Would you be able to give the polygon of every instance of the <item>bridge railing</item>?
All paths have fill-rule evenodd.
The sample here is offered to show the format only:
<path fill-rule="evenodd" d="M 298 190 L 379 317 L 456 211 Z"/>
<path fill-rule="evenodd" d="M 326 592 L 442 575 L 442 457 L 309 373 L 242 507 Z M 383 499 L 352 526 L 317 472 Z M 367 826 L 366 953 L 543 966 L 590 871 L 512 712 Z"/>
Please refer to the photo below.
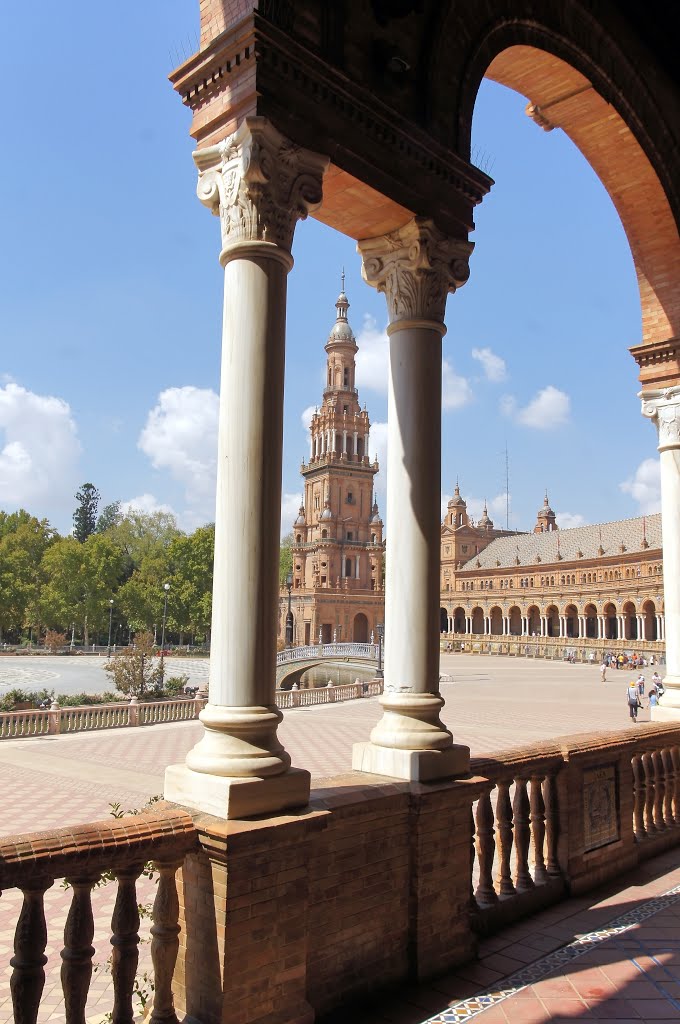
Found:
<path fill-rule="evenodd" d="M 293 662 L 331 658 L 357 658 L 373 660 L 378 660 L 378 645 L 369 643 L 331 643 L 294 647 L 286 649 L 277 653 L 277 666 Z"/>

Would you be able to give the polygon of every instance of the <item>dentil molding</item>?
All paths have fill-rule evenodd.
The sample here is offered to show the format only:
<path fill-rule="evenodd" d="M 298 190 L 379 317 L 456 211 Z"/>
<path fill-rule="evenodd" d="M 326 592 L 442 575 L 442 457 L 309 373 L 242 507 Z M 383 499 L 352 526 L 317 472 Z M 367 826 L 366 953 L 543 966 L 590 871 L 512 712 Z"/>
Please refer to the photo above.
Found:
<path fill-rule="evenodd" d="M 199 173 L 197 192 L 199 200 L 215 215 L 220 217 L 223 254 L 241 243 L 268 242 L 290 252 L 296 223 L 321 205 L 323 176 L 329 162 L 327 157 L 297 146 L 285 137 L 264 117 L 248 117 L 234 133 L 217 145 L 193 153 Z"/>
<path fill-rule="evenodd" d="M 417 319 L 443 322 L 447 294 L 462 286 L 469 277 L 469 257 L 474 243 L 450 238 L 440 231 L 431 220 L 416 217 L 401 228 L 386 235 L 360 241 L 356 247 L 362 258 L 362 275 L 365 281 L 386 295 L 390 322 Z"/>

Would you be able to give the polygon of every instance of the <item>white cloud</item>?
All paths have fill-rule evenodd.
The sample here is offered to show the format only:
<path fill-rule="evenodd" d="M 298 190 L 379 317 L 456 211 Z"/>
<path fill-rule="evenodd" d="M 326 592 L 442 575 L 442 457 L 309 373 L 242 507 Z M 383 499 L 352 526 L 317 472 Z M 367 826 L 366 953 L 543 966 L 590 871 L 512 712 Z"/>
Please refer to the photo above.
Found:
<path fill-rule="evenodd" d="M 282 495 L 281 510 L 281 528 L 280 532 L 282 537 L 290 532 L 294 521 L 297 517 L 299 508 L 302 502 L 302 492 L 290 493 L 285 491 Z"/>
<path fill-rule="evenodd" d="M 539 391 L 524 408 L 518 408 L 516 400 L 513 396 L 508 395 L 501 397 L 500 406 L 501 412 L 505 415 L 514 417 L 520 424 L 534 429 L 547 430 L 553 429 L 564 424 L 568 421 L 570 413 L 570 397 L 550 384 Z"/>
<path fill-rule="evenodd" d="M 179 517 L 184 524 L 212 521 L 214 517 L 219 398 L 213 390 L 187 386 L 178 388 L 170 388 L 160 393 L 156 406 L 150 411 L 138 441 L 138 446 L 149 458 L 154 468 L 168 471 L 184 487 L 187 510 Z"/>
<path fill-rule="evenodd" d="M 37 514 L 46 514 L 45 506 L 48 499 L 50 518 L 61 515 L 74 506 L 73 494 L 77 483 L 79 458 L 82 450 L 77 435 L 77 427 L 68 403 L 57 397 L 36 394 L 10 380 L 4 387 L 0 387 L 0 501 L 5 510 L 22 506 Z"/>
<path fill-rule="evenodd" d="M 487 379 L 494 382 L 499 382 L 505 379 L 506 375 L 506 365 L 504 360 L 493 352 L 488 346 L 483 348 L 473 348 L 471 353 L 472 357 L 480 363 Z"/>
<path fill-rule="evenodd" d="M 304 430 L 308 432 L 310 428 L 312 418 L 318 407 L 312 404 L 304 409 L 301 415 L 301 422 Z"/>
<path fill-rule="evenodd" d="M 356 357 L 356 384 L 361 389 L 366 389 L 386 393 L 388 388 L 389 346 L 389 341 L 386 331 L 378 328 L 377 323 L 372 316 L 365 314 L 362 328 L 356 338 L 358 349 Z"/>
<path fill-rule="evenodd" d="M 558 526 L 561 530 L 579 527 L 587 524 L 587 521 L 583 515 L 578 513 L 560 512 L 556 512 L 556 521 Z"/>
<path fill-rule="evenodd" d="M 473 399 L 472 390 L 467 379 L 455 373 L 452 366 L 448 360 L 444 359 L 442 365 L 442 409 L 446 411 L 459 408 L 469 403 Z"/>
<path fill-rule="evenodd" d="M 658 513 L 661 509 L 660 472 L 660 462 L 658 458 L 648 458 L 641 462 L 633 475 L 619 485 L 622 491 L 631 495 L 638 504 L 640 514 L 644 515 Z"/>
<path fill-rule="evenodd" d="M 158 512 L 168 513 L 178 518 L 175 510 L 169 505 L 159 501 L 151 494 L 147 492 L 120 503 L 120 511 L 124 516 L 131 512 L 140 512 L 146 515 L 151 515 Z"/>

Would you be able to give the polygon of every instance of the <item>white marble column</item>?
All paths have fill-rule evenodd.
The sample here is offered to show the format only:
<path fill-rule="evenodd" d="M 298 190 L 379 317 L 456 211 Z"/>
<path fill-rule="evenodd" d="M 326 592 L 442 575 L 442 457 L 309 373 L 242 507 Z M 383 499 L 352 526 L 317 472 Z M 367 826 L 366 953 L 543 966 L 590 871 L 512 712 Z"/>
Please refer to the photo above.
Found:
<path fill-rule="evenodd" d="M 597 616 L 598 628 L 598 639 L 606 640 L 605 618 L 602 614 Z"/>
<path fill-rule="evenodd" d="M 679 719 L 680 715 L 680 385 L 660 390 L 641 392 L 643 415 L 653 420 L 658 430 L 661 477 L 661 495 L 665 623 L 668 627 L 666 638 L 666 674 L 664 680 L 665 691 L 658 706 L 652 709 L 652 718 L 656 720 Z"/>
<path fill-rule="evenodd" d="M 397 231 L 382 237 L 363 240 L 358 245 L 364 279 L 386 295 L 389 317 L 390 356 L 388 406 L 387 520 L 399 527 L 388 531 L 386 564 L 384 693 L 381 698 L 384 714 L 372 732 L 370 742 L 353 746 L 353 767 L 357 770 L 420 781 L 456 776 L 469 771 L 469 747 L 454 744 L 452 735 L 439 718 L 444 702 L 439 692 L 439 615 L 441 460 L 441 388 L 443 323 L 447 293 L 466 282 L 470 243 L 448 239 L 429 221 L 417 217 Z"/>
<path fill-rule="evenodd" d="M 296 221 L 320 204 L 327 158 L 292 145 L 264 118 L 247 118 L 234 134 L 216 146 L 196 151 L 199 199 L 220 219 L 222 242 L 220 261 L 224 269 L 224 302 L 216 496 L 214 577 L 209 692 L 209 702 L 199 717 L 206 731 L 182 764 L 166 769 L 165 798 L 225 818 L 249 816 L 306 804 L 309 793 L 309 772 L 290 768 L 290 758 L 278 740 L 277 728 L 282 716 L 275 704 L 276 635 L 279 593 L 278 570 L 287 273 L 294 264 L 290 253 Z"/>

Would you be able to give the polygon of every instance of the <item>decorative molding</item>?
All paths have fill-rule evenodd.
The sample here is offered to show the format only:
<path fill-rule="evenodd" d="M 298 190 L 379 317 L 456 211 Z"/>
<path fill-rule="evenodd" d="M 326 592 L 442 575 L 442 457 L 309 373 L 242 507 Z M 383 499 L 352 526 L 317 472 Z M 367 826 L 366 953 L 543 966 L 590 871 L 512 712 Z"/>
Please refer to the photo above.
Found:
<path fill-rule="evenodd" d="M 390 324 L 403 320 L 425 320 L 443 323 L 447 294 L 462 286 L 469 277 L 469 256 L 473 248 L 473 243 L 446 237 L 430 219 L 414 218 L 403 227 L 387 235 L 360 241 L 356 247 L 362 258 L 362 275 L 365 281 L 386 295 Z"/>
<path fill-rule="evenodd" d="M 236 132 L 215 146 L 196 151 L 194 159 L 199 171 L 197 193 L 199 200 L 221 220 L 223 254 L 241 243 L 268 242 L 290 253 L 296 221 L 304 218 L 321 204 L 323 175 L 328 165 L 328 158 L 297 146 L 285 137 L 264 118 L 250 117 L 245 119 Z"/>
<path fill-rule="evenodd" d="M 671 338 L 663 341 L 643 344 L 629 348 L 630 352 L 640 368 L 639 378 L 644 388 L 653 387 L 660 388 L 672 386 L 680 377 L 680 338 Z"/>
<path fill-rule="evenodd" d="M 657 428 L 659 443 L 658 448 L 660 452 L 672 449 L 680 449 L 680 386 L 668 387 L 670 388 L 641 392 L 638 397 L 642 400 L 642 415 L 652 420 Z"/>

